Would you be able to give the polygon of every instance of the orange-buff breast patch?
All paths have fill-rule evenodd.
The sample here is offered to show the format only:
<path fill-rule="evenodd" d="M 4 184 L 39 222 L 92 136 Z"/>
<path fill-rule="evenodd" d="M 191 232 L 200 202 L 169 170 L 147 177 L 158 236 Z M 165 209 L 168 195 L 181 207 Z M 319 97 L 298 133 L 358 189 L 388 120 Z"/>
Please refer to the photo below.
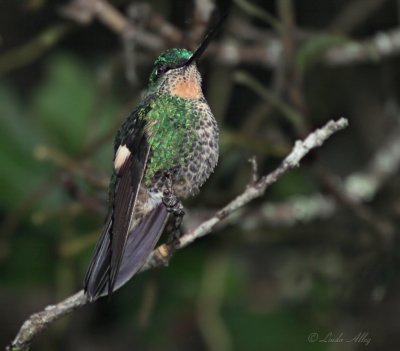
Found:
<path fill-rule="evenodd" d="M 171 91 L 172 94 L 182 98 L 199 98 L 201 95 L 201 89 L 199 85 L 196 81 L 192 80 L 179 80 L 174 86 Z"/>

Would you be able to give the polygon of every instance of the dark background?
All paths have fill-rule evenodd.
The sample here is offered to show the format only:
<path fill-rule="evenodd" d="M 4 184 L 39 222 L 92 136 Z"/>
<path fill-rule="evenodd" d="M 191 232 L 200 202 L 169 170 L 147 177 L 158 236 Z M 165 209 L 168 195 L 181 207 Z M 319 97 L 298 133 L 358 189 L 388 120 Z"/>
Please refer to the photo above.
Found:
<path fill-rule="evenodd" d="M 360 350 L 399 350 L 400 308 L 399 264 L 400 176 L 399 46 L 389 36 L 400 33 L 400 2 L 395 0 L 274 0 L 245 2 L 218 1 L 218 15 L 228 11 L 228 18 L 201 64 L 204 91 L 221 128 L 220 163 L 198 197 L 184 201 L 188 214 L 183 227 L 193 228 L 244 190 L 252 172 L 248 159 L 255 154 L 262 174 L 272 171 L 289 151 L 294 142 L 331 119 L 348 117 L 350 126 L 307 157 L 299 168 L 286 174 L 261 197 L 239 211 L 211 234 L 176 253 L 168 268 L 159 268 L 137 276 L 109 300 L 103 299 L 51 325 L 33 344 L 32 350 Z M 0 0 L 0 277 L 0 346 L 10 343 L 23 321 L 31 314 L 79 290 L 105 215 L 108 179 L 112 164 L 112 141 L 118 127 L 140 99 L 155 57 L 166 48 L 176 46 L 197 47 L 209 22 L 199 15 L 207 1 L 148 1 L 137 19 L 138 3 L 122 0 L 110 1 L 135 27 L 159 40 L 158 47 L 121 33 L 94 16 L 78 23 L 83 10 L 65 14 L 70 2 L 42 0 L 10 1 Z M 156 15 L 175 26 L 177 36 L 164 36 Z M 357 60 L 345 56 L 361 47 Z M 239 60 L 234 59 L 232 47 L 241 50 Z M 282 48 L 281 56 L 275 57 L 273 48 Z"/>

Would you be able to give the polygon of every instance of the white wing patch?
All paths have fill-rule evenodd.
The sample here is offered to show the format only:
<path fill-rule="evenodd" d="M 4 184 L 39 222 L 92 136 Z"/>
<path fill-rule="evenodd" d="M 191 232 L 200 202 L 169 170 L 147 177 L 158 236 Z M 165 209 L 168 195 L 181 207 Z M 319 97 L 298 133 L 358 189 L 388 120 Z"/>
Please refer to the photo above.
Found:
<path fill-rule="evenodd" d="M 160 192 L 148 191 L 149 197 L 148 201 L 151 206 L 154 207 L 158 206 L 162 201 L 163 194 Z"/>
<path fill-rule="evenodd" d="M 120 172 L 119 171 L 131 154 L 131 153 L 127 147 L 125 146 L 127 145 L 120 145 L 117 150 L 114 162 L 114 167 L 116 172 Z"/>

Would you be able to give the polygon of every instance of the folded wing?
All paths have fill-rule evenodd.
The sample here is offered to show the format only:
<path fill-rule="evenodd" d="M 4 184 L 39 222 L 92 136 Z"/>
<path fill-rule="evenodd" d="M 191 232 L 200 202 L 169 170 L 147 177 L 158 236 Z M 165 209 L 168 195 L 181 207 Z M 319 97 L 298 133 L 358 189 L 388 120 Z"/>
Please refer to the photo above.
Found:
<path fill-rule="evenodd" d="M 145 128 L 145 115 L 148 109 L 142 107 L 135 111 L 120 130 L 116 140 L 116 156 L 114 162 L 115 167 L 110 194 L 110 210 L 103 231 L 97 244 L 84 282 L 84 290 L 90 300 L 94 300 L 100 296 L 110 294 L 122 285 L 138 271 L 157 242 L 161 234 L 168 216 L 167 212 L 162 204 L 158 205 L 141 219 L 135 218 L 135 206 L 144 175 L 150 152 L 150 147 L 148 143 Z"/>

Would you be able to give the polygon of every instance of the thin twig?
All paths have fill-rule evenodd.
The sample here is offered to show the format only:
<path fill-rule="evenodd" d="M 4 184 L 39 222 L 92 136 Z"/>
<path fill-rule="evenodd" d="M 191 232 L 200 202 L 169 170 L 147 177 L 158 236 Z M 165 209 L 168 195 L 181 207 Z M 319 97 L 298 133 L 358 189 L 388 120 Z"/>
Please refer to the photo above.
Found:
<path fill-rule="evenodd" d="M 390 223 L 380 224 L 387 222 L 379 217 L 378 214 L 366 208 L 366 204 L 371 202 L 377 195 L 384 185 L 400 169 L 400 124 L 397 124 L 386 137 L 384 142 L 378 149 L 364 168 L 348 175 L 341 181 L 335 179 L 335 194 L 329 195 L 330 194 L 317 193 L 306 196 L 294 196 L 280 203 L 268 203 L 264 204 L 257 209 L 253 209 L 251 215 L 246 215 L 246 218 L 242 219 L 239 224 L 244 228 L 248 228 L 250 224 L 255 227 L 260 227 L 266 223 L 276 225 L 288 225 L 298 222 L 308 222 L 317 219 L 330 217 L 337 211 L 339 198 L 348 197 L 364 208 L 360 213 L 367 213 L 368 223 L 373 222 L 371 226 L 379 231 L 382 235 L 382 239 L 386 239 L 390 235 L 394 228 Z"/>
<path fill-rule="evenodd" d="M 263 21 L 267 24 L 269 25 L 275 30 L 279 32 L 280 31 L 282 26 L 278 19 L 262 8 L 249 1 L 245 0 L 234 0 L 234 3 L 242 10 L 250 15 L 255 17 Z"/>
<path fill-rule="evenodd" d="M 28 42 L 17 48 L 9 51 L 0 56 L 0 77 L 13 70 L 21 67 L 37 59 L 53 47 L 60 41 L 71 31 L 72 27 L 64 24 L 60 24 L 46 29 L 37 36 Z"/>
<path fill-rule="evenodd" d="M 297 133 L 297 134 L 301 134 L 305 127 L 303 116 L 299 112 L 284 101 L 272 91 L 271 91 L 258 81 L 248 74 L 242 71 L 237 71 L 234 76 L 235 81 L 248 87 L 251 89 L 266 101 L 269 105 L 273 107 L 283 115 L 293 126 Z"/>
<path fill-rule="evenodd" d="M 297 129 L 297 136 L 302 136 L 307 135 L 307 129 L 303 119 L 308 113 L 304 102 L 300 71 L 299 71 L 297 63 L 297 50 L 295 38 L 295 22 L 294 5 L 292 0 L 280 0 L 278 3 L 278 9 L 282 23 L 282 28 L 280 32 L 281 40 L 283 47 L 283 60 L 284 66 L 283 75 L 283 79 L 286 83 L 285 86 L 289 99 L 290 104 L 299 112 L 301 113 L 303 122 L 300 128 Z"/>
<path fill-rule="evenodd" d="M 84 177 L 94 185 L 101 188 L 108 188 L 108 178 L 96 171 L 91 168 L 89 163 L 81 162 L 72 159 L 66 154 L 59 150 L 42 145 L 39 145 L 34 150 L 34 155 L 38 160 L 43 161 L 52 161 L 63 169 L 67 170 L 70 174 L 79 175 Z"/>
<path fill-rule="evenodd" d="M 251 163 L 252 169 L 252 178 L 251 180 L 252 184 L 256 184 L 259 179 L 258 167 L 257 160 L 255 156 L 252 156 L 249 160 L 250 165 Z"/>
<path fill-rule="evenodd" d="M 17 336 L 10 346 L 5 349 L 8 351 L 18 351 L 29 350 L 31 344 L 37 335 L 48 327 L 53 322 L 57 320 L 61 317 L 68 314 L 87 303 L 87 299 L 82 290 L 55 305 L 49 305 L 42 311 L 31 315 L 23 324 Z"/>
<path fill-rule="evenodd" d="M 314 171 L 321 184 L 327 188 L 332 196 L 341 204 L 346 208 L 348 208 L 353 214 L 364 222 L 378 234 L 377 238 L 383 245 L 389 245 L 392 243 L 394 232 L 394 228 L 391 223 L 382 219 L 377 215 L 367 206 L 366 206 L 356 198 L 351 196 L 351 195 L 345 188 L 340 180 L 319 167 L 315 167 Z"/>
<path fill-rule="evenodd" d="M 260 178 L 257 182 L 246 187 L 245 191 L 208 219 L 195 228 L 183 235 L 178 246 L 174 247 L 166 244 L 161 245 L 152 252 L 147 261 L 142 268 L 141 272 L 167 263 L 175 249 L 180 249 L 189 245 L 197 239 L 208 234 L 213 230 L 215 226 L 228 216 L 254 199 L 262 196 L 268 187 L 278 180 L 281 176 L 289 170 L 298 166 L 301 159 L 305 157 L 312 149 L 319 147 L 333 134 L 346 127 L 349 123 L 344 117 L 336 121 L 330 121 L 323 127 L 313 132 L 303 141 L 297 141 L 289 155 L 285 158 L 277 169 L 268 175 Z M 10 345 L 7 347 L 7 351 L 27 351 L 36 337 L 53 322 L 82 306 L 89 302 L 81 291 L 55 305 L 48 306 L 42 311 L 31 315 L 23 324 L 17 335 Z"/>
<path fill-rule="evenodd" d="M 346 33 L 350 33 L 352 32 L 361 25 L 365 23 L 372 15 L 376 14 L 376 11 L 388 0 L 354 0 L 349 2 L 345 5 L 343 10 L 337 15 L 329 26 L 329 31 L 333 32 Z"/>
<path fill-rule="evenodd" d="M 206 0 L 195 0 L 194 3 L 195 6 L 192 21 L 192 27 L 190 33 L 190 38 L 193 44 L 195 43 L 194 49 L 201 40 L 202 36 L 203 37 L 215 6 L 214 1 Z"/>
<path fill-rule="evenodd" d="M 112 31 L 121 37 L 130 40 L 153 53 L 158 53 L 167 47 L 181 45 L 185 33 L 172 25 L 161 16 L 153 13 L 149 21 L 150 28 L 154 30 L 158 26 L 157 34 L 139 28 L 130 23 L 125 15 L 104 0 L 73 0 L 59 10 L 61 15 L 82 24 L 89 24 L 96 18 Z M 270 31 L 263 31 L 256 27 L 243 22 L 232 21 L 229 31 L 239 38 L 247 37 L 251 38 L 251 43 L 243 43 L 243 40 L 234 41 L 230 40 L 210 45 L 209 50 L 205 53 L 205 57 L 212 57 L 218 63 L 229 66 L 247 63 L 262 65 L 267 68 L 274 68 L 282 63 L 282 43 L 278 35 Z M 399 55 L 400 51 L 400 29 L 395 29 L 383 32 L 377 32 L 373 37 L 360 41 L 347 41 L 343 43 L 343 39 L 334 38 L 333 44 L 325 43 L 328 47 L 317 54 L 321 62 L 330 65 L 345 65 L 360 62 L 377 62 L 384 58 Z M 41 56 L 64 37 L 74 27 L 61 25 L 45 31 L 36 38 L 22 46 L 0 56 L 0 76 L 20 67 L 25 66 Z M 316 34 L 295 28 L 296 45 L 307 43 L 307 40 L 319 40 Z M 140 63 L 140 54 L 137 59 Z"/>
<path fill-rule="evenodd" d="M 353 64 L 359 62 L 377 62 L 383 58 L 400 54 L 400 29 L 395 29 L 387 32 L 378 32 L 371 38 L 361 41 L 354 41 L 330 48 L 322 57 L 323 62 L 332 65 L 342 65 Z"/>
<path fill-rule="evenodd" d="M 137 43 L 153 50 L 158 51 L 165 46 L 164 45 L 163 41 L 159 36 L 151 34 L 150 32 L 141 31 L 130 22 L 126 16 L 110 3 L 104 0 L 71 0 L 68 4 L 61 8 L 60 12 L 63 16 L 82 24 L 87 24 L 96 19 L 112 31 L 122 37 L 128 36 L 130 38 L 134 38 Z"/>

